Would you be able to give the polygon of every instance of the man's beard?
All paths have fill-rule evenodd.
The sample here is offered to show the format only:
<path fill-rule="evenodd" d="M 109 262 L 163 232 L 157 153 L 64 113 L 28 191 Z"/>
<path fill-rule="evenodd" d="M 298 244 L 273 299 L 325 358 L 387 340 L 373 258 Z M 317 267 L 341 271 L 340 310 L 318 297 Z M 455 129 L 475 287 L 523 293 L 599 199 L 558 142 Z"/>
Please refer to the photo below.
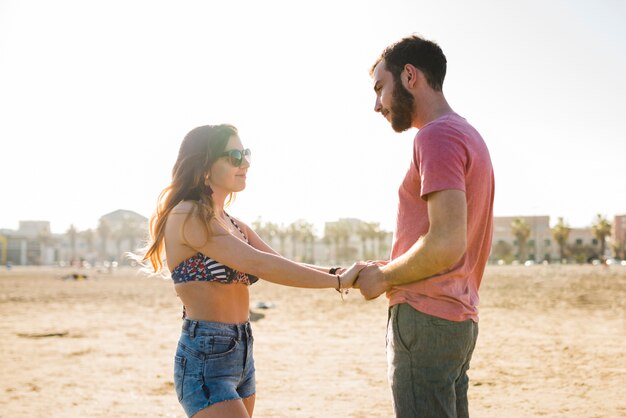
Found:
<path fill-rule="evenodd" d="M 414 105 L 415 100 L 411 93 L 403 86 L 400 80 L 396 80 L 392 95 L 392 99 L 390 111 L 391 111 L 391 125 L 393 130 L 397 132 L 403 132 L 411 128 Z"/>

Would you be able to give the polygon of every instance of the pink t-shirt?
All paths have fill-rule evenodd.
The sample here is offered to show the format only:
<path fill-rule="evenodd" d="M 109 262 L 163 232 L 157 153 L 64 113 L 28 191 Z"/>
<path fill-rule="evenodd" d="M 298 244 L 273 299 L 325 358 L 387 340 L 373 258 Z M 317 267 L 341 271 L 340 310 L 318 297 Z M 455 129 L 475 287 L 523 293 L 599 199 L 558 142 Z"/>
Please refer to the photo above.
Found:
<path fill-rule="evenodd" d="M 478 291 L 490 251 L 493 225 L 494 175 L 489 152 L 481 136 L 466 120 L 455 113 L 448 113 L 422 127 L 417 134 L 414 141 L 413 157 L 408 171 L 400 187 L 396 229 L 391 256 L 392 260 L 407 252 L 419 238 L 429 231 L 429 223 L 426 198 L 429 193 L 452 189 L 465 191 L 467 201 L 467 250 L 462 259 L 446 271 L 426 279 L 408 284 L 394 287 L 387 292 L 390 305 L 407 303 L 420 312 L 454 321 L 473 320 L 478 323 Z"/>

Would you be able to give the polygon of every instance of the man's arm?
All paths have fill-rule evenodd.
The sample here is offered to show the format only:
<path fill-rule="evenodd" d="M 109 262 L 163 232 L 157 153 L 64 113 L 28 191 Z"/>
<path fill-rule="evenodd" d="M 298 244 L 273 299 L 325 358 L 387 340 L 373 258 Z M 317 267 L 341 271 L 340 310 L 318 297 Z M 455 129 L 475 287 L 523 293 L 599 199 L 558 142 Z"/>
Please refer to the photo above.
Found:
<path fill-rule="evenodd" d="M 429 230 L 426 235 L 420 238 L 408 251 L 385 266 L 369 266 L 360 272 L 357 284 L 366 300 L 375 298 L 393 286 L 410 283 L 428 278 L 451 267 L 462 257 L 466 250 L 467 240 L 467 205 L 465 192 L 458 190 L 444 190 L 429 194 L 427 203 L 429 220 Z"/>

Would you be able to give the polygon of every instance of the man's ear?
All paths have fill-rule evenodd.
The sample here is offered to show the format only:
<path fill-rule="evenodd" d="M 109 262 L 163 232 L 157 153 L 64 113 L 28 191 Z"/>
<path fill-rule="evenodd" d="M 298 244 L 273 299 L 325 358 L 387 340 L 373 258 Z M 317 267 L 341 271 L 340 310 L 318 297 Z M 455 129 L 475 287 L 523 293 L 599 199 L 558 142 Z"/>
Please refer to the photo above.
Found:
<path fill-rule="evenodd" d="M 406 83 L 406 88 L 411 89 L 414 87 L 418 77 L 418 73 L 419 71 L 417 68 L 410 64 L 405 64 L 403 72 L 402 81 Z"/>

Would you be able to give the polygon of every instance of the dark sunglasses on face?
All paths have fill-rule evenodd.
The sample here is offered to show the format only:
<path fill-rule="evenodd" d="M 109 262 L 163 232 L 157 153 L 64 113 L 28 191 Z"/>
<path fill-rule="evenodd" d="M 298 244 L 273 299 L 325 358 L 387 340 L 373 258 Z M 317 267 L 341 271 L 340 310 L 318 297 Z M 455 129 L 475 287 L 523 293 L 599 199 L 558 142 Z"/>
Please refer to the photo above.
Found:
<path fill-rule="evenodd" d="M 235 167 L 240 167 L 245 159 L 250 163 L 251 155 L 251 149 L 238 150 L 240 149 L 233 149 L 223 152 L 222 157 L 228 156 L 229 163 Z"/>

